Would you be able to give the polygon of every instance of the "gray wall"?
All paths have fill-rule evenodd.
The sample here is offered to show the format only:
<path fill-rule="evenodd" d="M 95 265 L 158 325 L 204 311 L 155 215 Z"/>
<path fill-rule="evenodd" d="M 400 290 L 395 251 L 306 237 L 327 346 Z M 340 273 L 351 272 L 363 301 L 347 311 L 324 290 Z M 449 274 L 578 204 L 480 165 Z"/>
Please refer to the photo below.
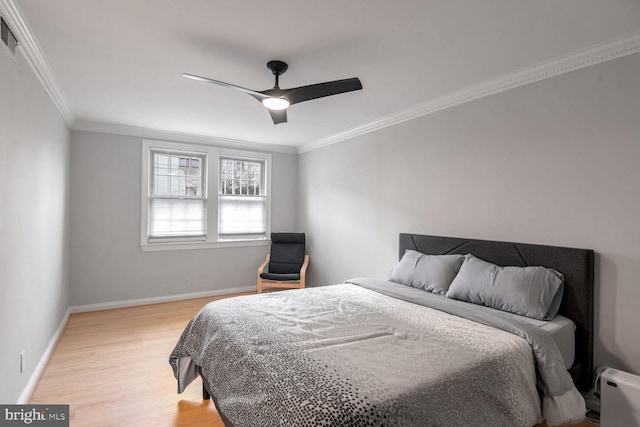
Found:
<path fill-rule="evenodd" d="M 0 403 L 15 403 L 23 390 L 66 312 L 69 298 L 68 275 L 68 205 L 69 131 L 60 114 L 18 49 L 15 63 L 0 46 L 0 182 L 0 293 Z M 26 351 L 26 371 L 19 373 L 19 355 L 22 350 Z"/>
<path fill-rule="evenodd" d="M 314 267 L 308 280 L 314 285 L 338 283 L 352 276 L 384 277 L 397 260 L 398 233 L 405 232 L 591 248 L 597 252 L 596 291 L 596 362 L 640 373 L 640 343 L 637 339 L 637 327 L 640 323 L 640 83 L 640 55 L 633 55 L 492 96 L 300 155 L 299 164 L 300 177 L 299 192 L 301 226 L 309 235 L 309 249 Z"/>
<path fill-rule="evenodd" d="M 269 246 L 204 249 L 175 251 L 143 252 L 140 247 L 141 161 L 141 138 L 101 133 L 71 131 L 71 302 L 72 306 L 209 291 L 224 290 L 238 287 L 255 286 L 257 268 L 264 259 Z M 272 153 L 272 231 L 292 230 L 297 224 L 296 208 L 297 202 L 296 182 L 297 166 L 297 155 Z"/>

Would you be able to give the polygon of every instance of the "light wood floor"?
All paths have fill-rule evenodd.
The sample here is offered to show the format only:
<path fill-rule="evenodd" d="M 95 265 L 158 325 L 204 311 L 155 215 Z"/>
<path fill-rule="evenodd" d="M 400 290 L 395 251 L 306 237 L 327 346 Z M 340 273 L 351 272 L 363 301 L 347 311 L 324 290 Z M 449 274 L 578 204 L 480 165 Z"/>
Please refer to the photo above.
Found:
<path fill-rule="evenodd" d="M 176 393 L 176 383 L 168 361 L 168 357 L 187 323 L 200 308 L 209 302 L 223 297 L 215 297 L 87 313 L 72 314 L 62 337 L 31 400 L 31 404 L 70 404 L 70 426 L 173 426 L 177 427 L 198 426 L 224 427 L 211 401 L 202 401 L 200 380 L 195 381 L 181 396 Z M 587 427 L 591 425 L 586 423 L 579 426 Z"/>
<path fill-rule="evenodd" d="M 177 384 L 168 361 L 168 357 L 187 323 L 203 305 L 218 298 L 204 298 L 191 300 L 87 313 L 72 314 L 62 337 L 31 400 L 32 404 L 69 404 L 71 426 L 223 426 L 213 404 L 202 400 L 200 380 L 195 381 L 181 396 L 176 393 Z"/>

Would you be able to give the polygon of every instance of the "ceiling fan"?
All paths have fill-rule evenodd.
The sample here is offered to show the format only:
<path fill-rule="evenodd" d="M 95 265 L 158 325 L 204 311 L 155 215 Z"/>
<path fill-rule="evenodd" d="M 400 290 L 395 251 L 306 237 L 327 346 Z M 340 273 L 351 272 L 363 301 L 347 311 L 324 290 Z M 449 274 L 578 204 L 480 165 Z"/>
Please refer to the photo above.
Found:
<path fill-rule="evenodd" d="M 257 91 L 228 83 L 194 75 L 185 73 L 181 74 L 185 77 L 196 80 L 231 88 L 246 93 L 262 103 L 268 110 L 275 125 L 276 124 L 287 122 L 287 109 L 290 105 L 319 98 L 338 94 L 362 89 L 361 81 L 357 78 L 351 78 L 286 89 L 279 88 L 279 76 L 285 73 L 288 67 L 285 62 L 277 60 L 272 60 L 267 63 L 267 68 L 275 75 L 275 84 L 273 88 L 261 91 Z"/>

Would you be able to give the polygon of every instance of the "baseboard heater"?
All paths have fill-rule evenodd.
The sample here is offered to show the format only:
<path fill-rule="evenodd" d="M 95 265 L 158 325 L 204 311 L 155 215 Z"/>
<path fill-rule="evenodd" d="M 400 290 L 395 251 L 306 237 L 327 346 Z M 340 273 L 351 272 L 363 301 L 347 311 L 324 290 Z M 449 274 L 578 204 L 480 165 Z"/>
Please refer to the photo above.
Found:
<path fill-rule="evenodd" d="M 600 412 L 600 423 L 601 427 L 640 427 L 640 376 L 635 375 L 622 371 L 611 368 L 607 368 L 602 374 L 600 380 L 601 405 Z"/>

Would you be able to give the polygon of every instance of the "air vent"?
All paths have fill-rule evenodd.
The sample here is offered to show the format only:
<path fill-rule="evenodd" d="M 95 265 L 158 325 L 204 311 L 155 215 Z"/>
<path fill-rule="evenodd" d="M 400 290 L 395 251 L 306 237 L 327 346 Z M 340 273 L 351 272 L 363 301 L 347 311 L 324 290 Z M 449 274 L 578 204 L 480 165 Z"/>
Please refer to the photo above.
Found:
<path fill-rule="evenodd" d="M 15 51 L 17 43 L 15 36 L 7 24 L 4 19 L 0 18 L 0 31 L 2 42 L 6 46 L 13 56 L 15 56 Z"/>

